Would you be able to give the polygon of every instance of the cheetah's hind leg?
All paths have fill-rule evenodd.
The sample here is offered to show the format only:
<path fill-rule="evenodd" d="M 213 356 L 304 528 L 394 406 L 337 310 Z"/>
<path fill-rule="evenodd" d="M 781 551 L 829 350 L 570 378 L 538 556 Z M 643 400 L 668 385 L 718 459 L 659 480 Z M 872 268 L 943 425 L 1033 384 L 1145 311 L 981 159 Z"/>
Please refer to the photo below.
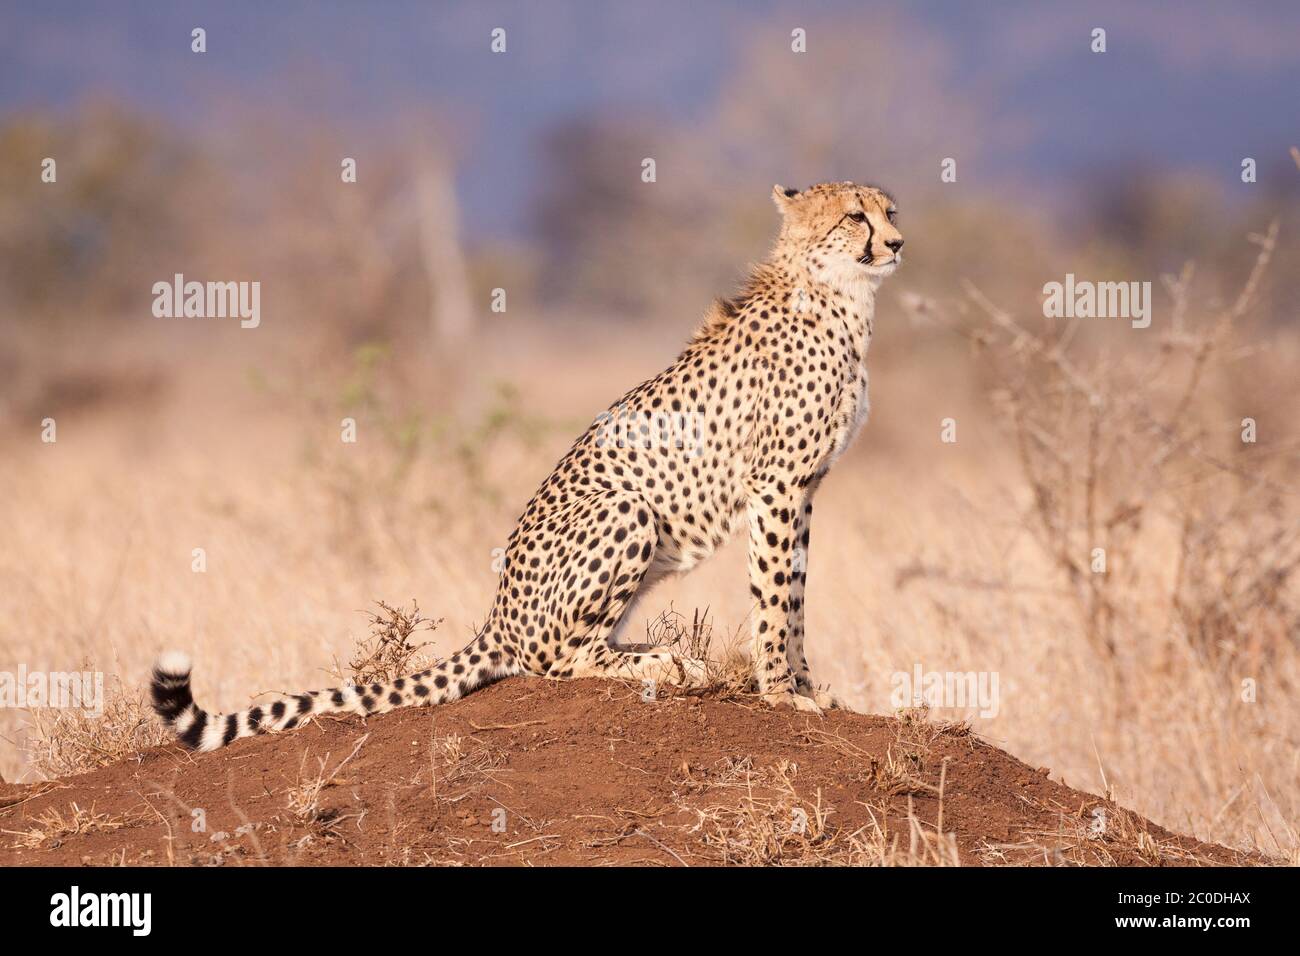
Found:
<path fill-rule="evenodd" d="M 707 670 L 704 661 L 674 657 L 666 647 L 626 649 L 613 643 L 642 588 L 649 586 L 646 580 L 654 561 L 658 535 L 651 509 L 638 495 L 612 494 L 596 500 L 583 514 L 600 522 L 593 531 L 597 541 L 608 542 L 614 553 L 584 569 L 590 574 L 605 571 L 604 586 L 592 591 L 573 612 L 576 625 L 586 630 L 569 639 L 568 653 L 549 670 L 549 676 L 560 678 L 603 677 L 702 686 L 707 682 Z"/>

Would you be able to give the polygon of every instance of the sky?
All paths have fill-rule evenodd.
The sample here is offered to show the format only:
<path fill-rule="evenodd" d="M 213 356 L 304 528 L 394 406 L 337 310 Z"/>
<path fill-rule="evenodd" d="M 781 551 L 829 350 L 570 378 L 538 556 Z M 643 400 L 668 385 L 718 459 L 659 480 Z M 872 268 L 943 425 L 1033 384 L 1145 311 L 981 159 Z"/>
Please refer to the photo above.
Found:
<path fill-rule="evenodd" d="M 852 22 L 867 29 L 879 18 L 898 20 L 941 52 L 946 84 L 980 89 L 998 119 L 1013 121 L 1024 134 L 991 152 L 999 177 L 1028 184 L 1133 162 L 1232 176 L 1242 156 L 1279 157 L 1300 137 L 1300 2 L 1099 2 L 1079 3 L 913 0 L 909 2 L 729 3 L 712 0 L 472 2 L 187 2 L 0 2 L 0 121 L 15 111 L 66 111 L 90 97 L 114 97 L 180 124 L 207 124 L 231 105 L 320 116 L 365 136 L 379 121 L 421 109 L 452 117 L 463 141 L 454 144 L 465 220 L 481 235 L 507 235 L 526 227 L 528 200 L 537 186 L 539 140 L 555 124 L 589 116 L 651 116 L 680 121 L 706 114 L 730 72 L 741 44 L 756 25 Z M 1107 53 L 1098 56 L 1087 48 L 1093 27 L 1107 29 Z M 489 51 L 490 32 L 499 25 L 507 30 L 507 54 Z M 208 53 L 190 53 L 192 27 L 207 29 Z M 846 74 L 869 76 L 870 63 L 845 63 Z M 818 55 L 815 29 L 806 56 Z"/>

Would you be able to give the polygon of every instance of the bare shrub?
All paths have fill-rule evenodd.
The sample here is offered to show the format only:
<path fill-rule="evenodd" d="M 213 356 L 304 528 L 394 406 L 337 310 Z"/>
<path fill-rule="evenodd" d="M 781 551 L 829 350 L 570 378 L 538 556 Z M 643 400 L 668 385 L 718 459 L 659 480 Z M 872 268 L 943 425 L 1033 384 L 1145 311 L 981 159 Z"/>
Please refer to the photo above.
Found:
<path fill-rule="evenodd" d="M 442 619 L 433 620 L 423 617 L 416 600 L 412 599 L 410 609 L 392 606 L 381 600 L 375 602 L 379 611 L 368 611 L 370 634 L 358 643 L 352 658 L 344 669 L 336 659 L 330 673 L 338 679 L 361 685 L 386 682 L 427 668 L 434 662 L 422 652 L 431 642 L 414 643 L 412 637 L 420 632 L 432 632 L 442 623 Z"/>
<path fill-rule="evenodd" d="M 1077 321 L 1040 334 L 993 304 L 970 282 L 966 292 L 990 322 L 976 334 L 991 354 L 1004 385 L 993 394 L 1014 444 L 1020 471 L 1031 495 L 1023 525 L 1060 575 L 1087 640 L 1104 661 L 1115 661 L 1122 636 L 1152 630 L 1152 604 L 1159 604 L 1160 625 L 1208 658 L 1222 660 L 1246 652 L 1267 658 L 1288 635 L 1300 634 L 1300 615 L 1289 590 L 1300 561 L 1300 527 L 1291 513 L 1284 469 L 1295 464 L 1296 446 L 1280 442 L 1252 447 L 1240 442 L 1235 421 L 1227 428 L 1211 384 L 1245 353 L 1231 339 L 1258 299 L 1260 282 L 1276 249 L 1277 223 L 1248 239 L 1260 248 L 1253 267 L 1234 301 L 1215 315 L 1192 318 L 1192 266 L 1163 280 L 1173 302 L 1172 313 L 1156 343 L 1141 343 L 1117 355 L 1104 347 L 1089 354 L 1076 343 Z M 1171 574 L 1162 578 L 1139 541 L 1155 528 L 1173 529 L 1177 547 Z"/>

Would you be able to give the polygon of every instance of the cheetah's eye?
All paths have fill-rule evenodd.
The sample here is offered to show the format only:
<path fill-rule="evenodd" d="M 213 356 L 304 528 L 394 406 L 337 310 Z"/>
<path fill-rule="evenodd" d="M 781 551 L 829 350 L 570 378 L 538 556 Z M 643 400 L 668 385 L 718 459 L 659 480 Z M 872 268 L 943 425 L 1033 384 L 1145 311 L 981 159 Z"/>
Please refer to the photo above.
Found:
<path fill-rule="evenodd" d="M 861 211 L 855 211 L 847 214 L 852 221 L 860 223 L 865 222 L 866 218 L 865 213 Z"/>
<path fill-rule="evenodd" d="M 887 216 L 888 220 L 891 224 L 896 222 L 897 216 L 897 209 L 892 208 L 887 211 Z"/>

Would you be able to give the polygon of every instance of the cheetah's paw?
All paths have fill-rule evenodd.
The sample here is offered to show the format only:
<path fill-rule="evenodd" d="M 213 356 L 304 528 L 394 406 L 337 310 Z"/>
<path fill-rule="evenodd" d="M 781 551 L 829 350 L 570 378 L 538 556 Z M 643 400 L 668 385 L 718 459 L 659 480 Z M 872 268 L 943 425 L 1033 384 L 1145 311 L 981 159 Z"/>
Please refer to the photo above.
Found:
<path fill-rule="evenodd" d="M 799 712 L 814 714 L 820 716 L 822 712 L 821 706 L 813 699 L 791 691 L 786 691 L 765 695 L 765 700 L 775 708 L 787 708 Z"/>
<path fill-rule="evenodd" d="M 805 692 L 821 709 L 842 709 L 846 710 L 850 709 L 842 700 L 829 689 L 815 689 Z"/>

